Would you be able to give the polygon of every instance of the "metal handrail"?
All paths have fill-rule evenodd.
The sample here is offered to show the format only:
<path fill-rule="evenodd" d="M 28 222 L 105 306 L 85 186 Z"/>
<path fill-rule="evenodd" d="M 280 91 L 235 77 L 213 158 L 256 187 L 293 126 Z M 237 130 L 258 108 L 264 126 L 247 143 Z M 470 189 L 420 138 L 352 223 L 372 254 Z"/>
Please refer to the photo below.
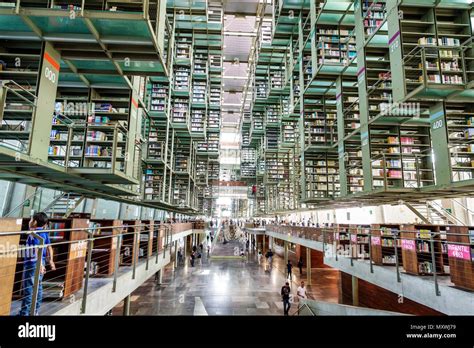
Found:
<path fill-rule="evenodd" d="M 36 107 L 36 104 L 37 96 L 32 93 L 28 90 L 14 81 L 12 80 L 6 80 L 1 84 L 9 91 L 13 93 L 20 98 L 29 103 L 34 107 Z M 34 100 L 34 102 L 33 102 L 16 91 L 8 86 L 8 84 L 13 84 L 17 88 L 30 95 Z"/>
<path fill-rule="evenodd" d="M 440 204 L 435 201 L 427 201 L 427 204 L 433 206 L 438 209 L 442 211 L 443 213 L 447 215 L 455 221 L 461 225 L 465 226 L 465 223 L 456 217 L 446 209 L 440 205 Z"/>
<path fill-rule="evenodd" d="M 292 314 L 292 316 L 296 316 L 297 315 L 299 316 L 302 309 L 305 308 L 309 310 L 312 316 L 318 316 L 314 312 L 309 306 L 307 303 L 303 303 L 302 305 L 299 305 L 295 313 Z"/>
<path fill-rule="evenodd" d="M 38 194 L 44 189 L 40 187 L 24 199 L 21 203 L 16 206 L 3 216 L 4 217 L 10 217 L 14 211 L 15 212 L 18 209 L 24 207 L 25 203 L 29 200 L 34 197 Z"/>

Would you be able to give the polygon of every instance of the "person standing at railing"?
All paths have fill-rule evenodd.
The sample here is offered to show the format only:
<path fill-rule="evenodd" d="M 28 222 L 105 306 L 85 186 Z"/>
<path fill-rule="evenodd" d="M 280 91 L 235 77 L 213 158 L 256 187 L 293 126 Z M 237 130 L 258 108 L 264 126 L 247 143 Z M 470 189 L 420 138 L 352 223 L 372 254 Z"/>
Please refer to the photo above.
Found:
<path fill-rule="evenodd" d="M 27 236 L 26 246 L 32 248 L 26 250 L 23 268 L 23 296 L 21 308 L 19 315 L 26 316 L 30 315 L 33 293 L 35 274 L 37 262 L 38 249 L 36 248 L 40 243 L 36 237 L 31 234 Z M 44 247 L 42 250 L 42 259 L 38 287 L 37 298 L 36 302 L 35 315 L 38 315 L 40 307 L 42 302 L 43 290 L 42 282 L 44 274 L 46 273 L 46 257 L 53 272 L 56 268 L 53 259 L 53 250 L 50 244 L 49 232 L 40 232 L 48 226 L 48 216 L 43 212 L 39 212 L 34 214 L 29 223 L 29 228 L 44 240 Z"/>

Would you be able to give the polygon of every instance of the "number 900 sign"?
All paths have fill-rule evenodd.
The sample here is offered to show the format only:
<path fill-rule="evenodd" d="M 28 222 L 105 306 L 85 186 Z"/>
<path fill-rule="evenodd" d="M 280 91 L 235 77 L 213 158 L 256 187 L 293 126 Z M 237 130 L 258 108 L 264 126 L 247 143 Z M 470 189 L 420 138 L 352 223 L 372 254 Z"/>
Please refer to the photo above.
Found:
<path fill-rule="evenodd" d="M 50 81 L 53 83 L 55 83 L 56 79 L 56 73 L 53 71 L 48 67 L 46 67 L 45 70 L 45 77 Z"/>

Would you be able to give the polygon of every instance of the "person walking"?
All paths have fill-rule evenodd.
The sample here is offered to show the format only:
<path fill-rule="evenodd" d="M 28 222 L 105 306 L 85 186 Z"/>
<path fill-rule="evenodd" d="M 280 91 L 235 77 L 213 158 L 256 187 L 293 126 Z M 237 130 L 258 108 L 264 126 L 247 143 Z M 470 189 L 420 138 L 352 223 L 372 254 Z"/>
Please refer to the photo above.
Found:
<path fill-rule="evenodd" d="M 23 297 L 19 316 L 29 316 L 31 311 L 35 273 L 37 264 L 37 259 L 39 252 L 37 247 L 40 243 L 39 239 L 31 234 L 29 234 L 26 240 L 26 246 L 30 248 L 26 250 L 23 267 L 23 276 L 22 280 L 23 284 Z M 41 232 L 47 228 L 48 222 L 48 216 L 43 212 L 39 212 L 34 214 L 29 223 L 30 230 L 35 231 L 36 234 L 43 239 L 44 247 L 41 252 L 41 259 L 39 280 L 35 310 L 35 315 L 38 315 L 40 307 L 42 303 L 43 291 L 43 286 L 42 284 L 44 275 L 46 272 L 46 261 L 48 260 L 50 268 L 54 271 L 56 268 L 53 259 L 53 251 L 48 232 Z"/>
<path fill-rule="evenodd" d="M 301 283 L 299 287 L 297 289 L 297 296 L 299 300 L 307 298 L 305 285 L 303 280 Z"/>
<path fill-rule="evenodd" d="M 200 243 L 200 251 L 202 254 L 203 250 L 203 243 Z"/>
<path fill-rule="evenodd" d="M 183 257 L 181 249 L 182 248 L 178 249 L 178 265 L 181 265 L 183 260 Z"/>
<path fill-rule="evenodd" d="M 199 261 L 199 265 L 202 265 L 202 254 L 199 252 L 198 251 L 197 257 Z"/>
<path fill-rule="evenodd" d="M 209 257 L 210 251 L 210 245 L 207 245 L 207 257 Z"/>
<path fill-rule="evenodd" d="M 259 266 L 261 263 L 262 253 L 260 249 L 258 252 L 258 253 L 257 257 L 258 261 Z"/>
<path fill-rule="evenodd" d="M 289 315 L 289 311 L 291 307 L 290 299 L 291 289 L 288 282 L 287 281 L 283 287 L 282 286 L 281 293 L 283 303 L 284 315 L 287 316 Z"/>
<path fill-rule="evenodd" d="M 297 266 L 298 266 L 300 273 L 300 277 L 302 274 L 303 262 L 303 258 L 304 257 L 300 256 Z"/>
<path fill-rule="evenodd" d="M 292 279 L 292 270 L 293 266 L 290 260 L 288 260 L 287 267 L 287 276 L 291 281 Z"/>
<path fill-rule="evenodd" d="M 195 257 L 195 252 L 192 252 L 190 258 L 191 267 L 194 267 Z"/>
<path fill-rule="evenodd" d="M 271 269 L 272 267 L 273 253 L 271 249 L 269 249 L 267 253 L 268 255 L 268 260 L 269 268 Z"/>

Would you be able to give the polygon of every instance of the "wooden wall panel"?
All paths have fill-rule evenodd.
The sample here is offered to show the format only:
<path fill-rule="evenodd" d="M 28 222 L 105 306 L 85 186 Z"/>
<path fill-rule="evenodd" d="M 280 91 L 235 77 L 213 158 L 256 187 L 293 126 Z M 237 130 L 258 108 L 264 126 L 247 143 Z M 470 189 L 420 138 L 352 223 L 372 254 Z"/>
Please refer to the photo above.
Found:
<path fill-rule="evenodd" d="M 1 236 L 1 233 L 21 231 L 22 223 L 22 219 L 15 219 L 5 218 L 0 220 L 0 244 L 2 247 L 2 252 L 7 251 L 5 255 L 0 255 L 0 273 L 2 277 L 0 284 L 0 315 L 10 315 L 11 304 L 17 257 L 17 251 L 8 252 L 8 251 L 19 247 L 20 235 Z"/>
<path fill-rule="evenodd" d="M 79 242 L 69 244 L 67 267 L 66 265 L 66 272 L 64 288 L 64 298 L 78 291 L 82 286 L 84 275 L 84 267 L 87 248 L 87 242 L 86 240 L 88 236 L 87 232 L 85 231 L 70 231 L 70 241 L 77 241 Z M 87 229 L 89 225 L 89 220 L 85 219 L 72 219 L 71 229 L 75 229 L 82 228 Z"/>
<path fill-rule="evenodd" d="M 411 300 L 404 298 L 403 303 L 399 303 L 399 295 L 378 286 L 370 283 L 363 280 L 359 279 L 359 306 L 375 309 L 384 310 L 415 315 L 443 315 L 443 314 L 435 310 Z M 352 275 L 340 271 L 341 277 L 341 299 L 343 304 L 352 305 Z"/>

